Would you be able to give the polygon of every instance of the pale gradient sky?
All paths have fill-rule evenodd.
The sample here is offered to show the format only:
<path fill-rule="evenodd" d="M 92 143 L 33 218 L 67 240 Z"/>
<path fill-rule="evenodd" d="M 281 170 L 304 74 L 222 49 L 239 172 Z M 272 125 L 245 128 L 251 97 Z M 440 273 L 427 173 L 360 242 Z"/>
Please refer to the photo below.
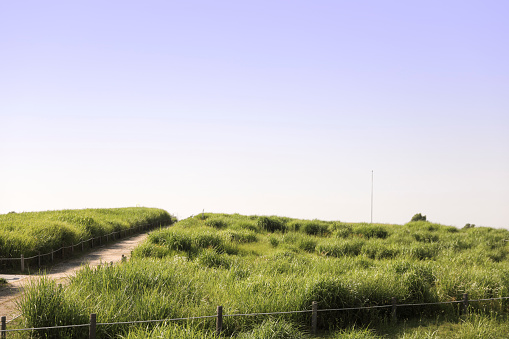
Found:
<path fill-rule="evenodd" d="M 373 222 L 405 223 L 416 213 L 426 214 L 431 221 L 462 227 L 466 223 L 509 228 L 509 1 L 193 1 L 48 1 L 0 1 L 0 213 L 59 209 L 134 206 L 160 207 L 182 218 L 201 211 L 284 216 L 358 222 L 370 220 L 371 170 L 375 173 Z"/>

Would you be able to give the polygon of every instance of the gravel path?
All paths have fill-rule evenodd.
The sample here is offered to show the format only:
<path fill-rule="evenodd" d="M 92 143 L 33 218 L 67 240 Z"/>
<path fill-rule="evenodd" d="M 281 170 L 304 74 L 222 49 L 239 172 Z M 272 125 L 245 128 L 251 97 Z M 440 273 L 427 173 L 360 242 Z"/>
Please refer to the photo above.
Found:
<path fill-rule="evenodd" d="M 147 234 L 140 234 L 118 241 L 114 243 L 97 247 L 92 251 L 82 256 L 77 256 L 57 263 L 51 267 L 46 273 L 47 276 L 65 284 L 65 280 L 82 266 L 88 264 L 92 267 L 99 265 L 101 263 L 117 262 L 121 260 L 122 255 L 129 256 L 132 250 L 141 242 L 146 239 Z M 16 304 L 16 300 L 21 294 L 25 285 L 32 279 L 37 279 L 42 274 L 22 275 L 16 275 L 0 274 L 0 277 L 5 278 L 8 282 L 7 286 L 0 287 L 0 316 L 6 316 L 8 321 L 20 313 L 17 309 Z"/>

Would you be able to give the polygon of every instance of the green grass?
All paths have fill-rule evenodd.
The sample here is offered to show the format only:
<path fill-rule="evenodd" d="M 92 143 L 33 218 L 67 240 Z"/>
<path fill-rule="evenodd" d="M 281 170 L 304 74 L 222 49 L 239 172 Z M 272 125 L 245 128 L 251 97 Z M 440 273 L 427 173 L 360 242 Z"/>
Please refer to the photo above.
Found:
<path fill-rule="evenodd" d="M 362 224 L 302 220 L 279 217 L 263 217 L 206 213 L 180 221 L 172 227 L 152 232 L 146 241 L 134 250 L 132 259 L 118 265 L 83 269 L 72 278 L 67 288 L 59 289 L 53 285 L 35 285 L 27 289 L 27 294 L 34 297 L 21 302 L 21 309 L 26 315 L 27 326 L 40 326 L 47 317 L 58 323 L 78 323 L 93 313 L 97 313 L 99 322 L 112 322 L 215 315 L 217 305 L 222 305 L 225 314 L 310 310 L 312 301 L 317 301 L 320 309 L 384 305 L 390 304 L 393 296 L 401 303 L 420 303 L 461 300 L 464 292 L 472 299 L 509 296 L 509 264 L 507 242 L 509 230 L 482 228 L 459 229 L 421 221 L 404 225 Z M 474 315 L 466 318 L 460 315 L 459 304 L 398 308 L 399 325 L 390 331 L 390 309 L 335 312 L 319 312 L 318 320 L 321 336 L 329 338 L 376 338 L 381 337 L 422 338 L 446 337 L 447 328 L 452 326 L 465 337 L 474 337 L 481 332 L 492 338 L 498 330 L 505 334 L 509 323 L 505 319 L 508 305 L 506 301 L 471 303 L 470 310 Z M 224 335 L 241 338 L 308 338 L 311 321 L 310 313 L 270 316 L 224 317 Z M 98 330 L 102 338 L 118 334 L 128 338 L 214 337 L 215 319 L 207 319 L 155 325 L 134 326 L 118 325 L 100 326 Z M 441 318 L 440 323 L 404 327 L 421 319 L 432 319 Z"/>
<path fill-rule="evenodd" d="M 12 213 L 0 215 L 0 257 L 19 257 L 23 254 L 26 257 L 34 255 L 39 252 L 46 253 L 59 248 L 63 245 L 69 245 L 77 243 L 83 240 L 142 225 L 148 225 L 155 226 L 171 224 L 177 220 L 164 210 L 152 208 L 117 208 L 113 209 L 91 209 L 17 213 Z"/>

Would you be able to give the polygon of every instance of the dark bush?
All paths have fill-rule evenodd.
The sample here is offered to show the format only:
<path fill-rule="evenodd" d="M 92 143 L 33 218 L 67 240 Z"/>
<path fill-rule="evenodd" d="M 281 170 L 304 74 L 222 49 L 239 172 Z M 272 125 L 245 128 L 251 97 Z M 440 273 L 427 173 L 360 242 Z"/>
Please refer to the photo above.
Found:
<path fill-rule="evenodd" d="M 411 222 L 416 221 L 427 221 L 426 217 L 425 215 L 421 215 L 421 213 L 418 213 L 416 214 L 412 217 Z"/>
<path fill-rule="evenodd" d="M 361 235 L 366 238 L 378 238 L 383 239 L 387 238 L 388 234 L 388 233 L 384 228 L 380 226 L 370 225 L 367 225 L 363 226 L 357 227 L 354 229 L 354 233 Z"/>
<path fill-rule="evenodd" d="M 262 229 L 269 232 L 273 232 L 280 231 L 284 232 L 286 230 L 286 226 L 284 221 L 277 217 L 269 217 L 263 216 L 258 218 L 258 226 Z"/>
<path fill-rule="evenodd" d="M 303 228 L 302 228 L 305 233 L 309 235 L 322 235 L 328 232 L 328 225 L 322 222 L 313 220 L 315 221 L 311 221 L 304 223 Z"/>
<path fill-rule="evenodd" d="M 228 226 L 227 222 L 221 219 L 208 219 L 205 221 L 205 225 L 219 229 L 224 228 L 225 228 Z"/>

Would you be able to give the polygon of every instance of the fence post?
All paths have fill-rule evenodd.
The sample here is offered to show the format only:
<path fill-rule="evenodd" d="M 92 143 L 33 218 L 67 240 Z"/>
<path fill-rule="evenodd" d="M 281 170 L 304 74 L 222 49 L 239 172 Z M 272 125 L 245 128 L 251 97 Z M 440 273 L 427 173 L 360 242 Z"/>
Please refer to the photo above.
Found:
<path fill-rule="evenodd" d="M 82 239 L 81 244 L 81 250 L 83 253 L 84 249 L 84 243 Z"/>
<path fill-rule="evenodd" d="M 24 272 L 24 256 L 25 255 L 21 254 L 21 272 Z"/>
<path fill-rule="evenodd" d="M 463 314 L 467 315 L 468 313 L 468 306 L 469 302 L 468 297 L 468 293 L 464 293 L 463 296 Z"/>
<path fill-rule="evenodd" d="M 318 305 L 316 301 L 313 301 L 312 304 L 312 334 L 316 334 L 317 328 L 317 317 Z"/>
<path fill-rule="evenodd" d="M 38 267 L 42 266 L 41 265 L 41 254 L 39 250 L 38 252 Z"/>
<path fill-rule="evenodd" d="M 64 251 L 65 253 L 64 247 L 64 243 L 62 243 L 61 257 L 63 260 L 65 256 Z"/>
<path fill-rule="evenodd" d="M 96 337 L 96 314 L 92 313 L 91 315 L 90 313 L 90 317 L 89 334 L 89 339 L 95 339 Z"/>
<path fill-rule="evenodd" d="M 5 339 L 6 337 L 6 332 L 4 332 L 6 329 L 6 316 L 2 316 L 1 319 L 1 331 L 2 329 L 1 335 L 1 339 Z"/>
<path fill-rule="evenodd" d="M 392 322 L 395 324 L 397 321 L 397 299 L 394 297 L 393 296 L 391 300 L 392 302 Z"/>
<path fill-rule="evenodd" d="M 217 306 L 217 311 L 216 328 L 216 332 L 219 336 L 220 332 L 221 334 L 223 322 L 222 306 Z"/>
<path fill-rule="evenodd" d="M 101 247 L 102 243 L 102 238 L 103 237 L 99 236 L 99 244 Z"/>
<path fill-rule="evenodd" d="M 52 249 L 51 254 L 51 261 L 53 264 L 54 260 L 54 252 Z"/>

